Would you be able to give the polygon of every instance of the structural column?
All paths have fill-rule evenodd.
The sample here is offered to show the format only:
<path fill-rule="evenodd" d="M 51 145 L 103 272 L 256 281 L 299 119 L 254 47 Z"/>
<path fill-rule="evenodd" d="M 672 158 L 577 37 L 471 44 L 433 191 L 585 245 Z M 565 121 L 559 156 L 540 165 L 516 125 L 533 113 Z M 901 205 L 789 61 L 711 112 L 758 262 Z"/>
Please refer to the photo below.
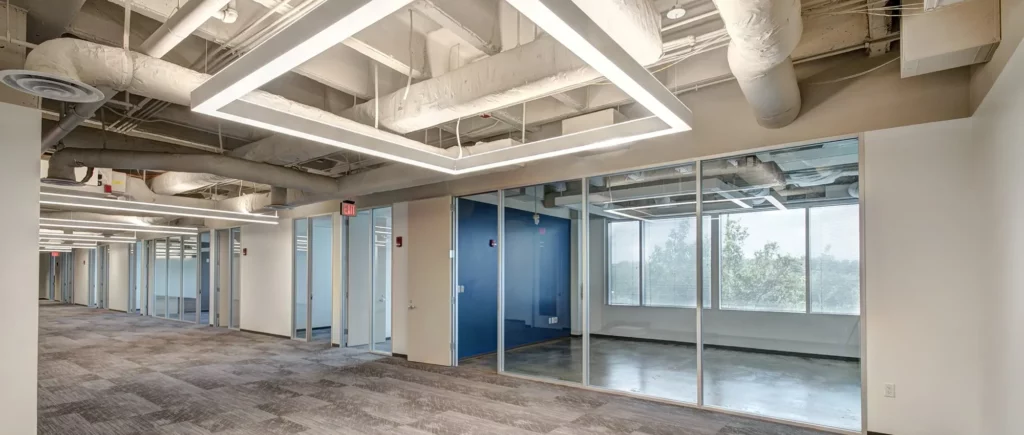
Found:
<path fill-rule="evenodd" d="M 5 210 L 0 215 L 0 238 L 5 249 L 0 250 L 0 276 L 4 277 L 1 293 L 4 301 L 0 305 L 0 377 L 0 418 L 3 423 L 3 433 L 36 434 L 37 394 L 38 319 L 38 295 L 31 292 L 39 287 L 39 274 L 35 272 L 39 266 L 38 233 L 39 205 L 39 155 L 41 132 L 41 118 L 38 110 L 0 102 L 0 149 L 4 150 L 0 164 L 0 202 Z"/>

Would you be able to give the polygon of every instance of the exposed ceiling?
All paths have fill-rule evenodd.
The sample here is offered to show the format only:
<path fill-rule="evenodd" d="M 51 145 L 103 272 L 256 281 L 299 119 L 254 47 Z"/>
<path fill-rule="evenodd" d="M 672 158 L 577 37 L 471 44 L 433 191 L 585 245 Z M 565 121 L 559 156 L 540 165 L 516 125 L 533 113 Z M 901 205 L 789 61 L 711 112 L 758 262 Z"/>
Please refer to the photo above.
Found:
<path fill-rule="evenodd" d="M 504 68 L 474 76 L 466 73 L 527 52 L 526 46 L 543 44 L 545 33 L 503 0 L 417 0 L 264 86 L 263 90 L 323 112 L 373 124 L 376 112 L 382 128 L 436 148 L 466 147 L 503 140 L 532 142 L 562 135 L 579 123 L 580 116 L 615 109 L 609 119 L 638 119 L 649 112 L 600 76 L 537 88 L 496 82 L 518 80 Z M 183 105 L 122 92 L 62 140 L 63 147 L 179 153 L 212 153 L 289 168 L 315 175 L 343 179 L 368 174 L 400 163 L 198 114 Z M 648 70 L 669 90 L 680 93 L 734 79 L 724 48 L 736 41 L 712 0 L 635 0 L 659 15 L 661 55 L 647 64 Z M 907 7 L 896 1 L 807 0 L 802 3 L 802 36 L 786 58 L 801 68 L 831 57 L 891 59 L 887 55 L 899 40 L 897 16 Z M 323 0 L 235 0 L 202 24 L 162 59 L 201 73 L 215 73 L 322 4 Z M 121 46 L 125 37 L 125 12 L 123 0 L 54 1 L 50 0 L 16 0 L 12 3 L 27 10 L 25 41 L 36 45 L 63 35 L 113 47 Z M 269 191 L 273 185 L 212 175 L 187 180 L 178 188 L 155 193 L 216 200 Z M 179 9 L 184 0 L 130 0 L 129 44 L 135 51 Z M 566 75 L 558 67 L 530 58 L 518 58 L 523 74 Z M 46 131 L 73 106 L 47 99 L 42 102 Z M 163 172 L 159 169 L 115 168 L 153 187 Z M 520 80 L 551 81 L 544 75 Z M 625 47 L 635 57 L 639 48 Z M 408 87 L 415 95 L 403 95 Z M 3 50 L 19 49 L 8 44 Z"/>

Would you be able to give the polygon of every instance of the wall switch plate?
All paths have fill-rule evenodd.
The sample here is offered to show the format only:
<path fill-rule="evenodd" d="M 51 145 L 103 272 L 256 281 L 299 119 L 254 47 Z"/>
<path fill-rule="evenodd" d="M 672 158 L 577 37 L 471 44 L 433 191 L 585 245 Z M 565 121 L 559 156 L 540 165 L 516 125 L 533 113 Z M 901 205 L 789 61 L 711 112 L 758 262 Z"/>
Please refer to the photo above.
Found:
<path fill-rule="evenodd" d="M 884 396 L 887 398 L 895 398 L 896 396 L 895 387 L 896 389 L 895 384 L 885 384 L 884 387 Z"/>

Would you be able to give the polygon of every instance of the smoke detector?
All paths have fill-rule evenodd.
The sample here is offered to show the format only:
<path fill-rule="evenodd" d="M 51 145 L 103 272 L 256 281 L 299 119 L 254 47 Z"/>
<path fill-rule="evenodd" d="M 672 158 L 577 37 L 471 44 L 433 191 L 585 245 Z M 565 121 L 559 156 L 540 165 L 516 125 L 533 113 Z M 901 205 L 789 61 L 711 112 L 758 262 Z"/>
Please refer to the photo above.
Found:
<path fill-rule="evenodd" d="M 35 71 L 21 70 L 2 70 L 0 74 L 0 81 L 13 89 L 33 95 L 54 100 L 73 103 L 90 103 L 105 100 L 105 95 L 98 89 L 92 86 L 50 74 Z"/>
<path fill-rule="evenodd" d="M 687 11 L 683 7 L 675 6 L 666 13 L 667 18 L 673 20 L 681 19 L 685 16 Z"/>

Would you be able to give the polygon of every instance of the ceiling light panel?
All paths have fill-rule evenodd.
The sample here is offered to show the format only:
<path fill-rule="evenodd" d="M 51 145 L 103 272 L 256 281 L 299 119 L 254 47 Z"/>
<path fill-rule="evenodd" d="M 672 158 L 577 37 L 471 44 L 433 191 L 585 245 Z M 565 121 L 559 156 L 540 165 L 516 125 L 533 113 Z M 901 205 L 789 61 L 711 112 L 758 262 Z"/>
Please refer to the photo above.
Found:
<path fill-rule="evenodd" d="M 200 208 L 121 200 L 48 192 L 40 192 L 40 204 L 53 205 L 78 208 L 120 211 L 145 214 L 178 216 L 204 218 L 253 223 L 270 224 L 277 224 L 277 217 L 275 216 L 216 210 Z"/>
<path fill-rule="evenodd" d="M 190 227 L 182 227 L 168 226 L 104 222 L 87 220 L 44 218 L 40 218 L 40 227 L 44 227 L 39 231 L 50 233 L 53 231 L 63 232 L 58 230 L 49 230 L 51 229 L 62 228 L 74 230 L 86 230 L 120 232 L 142 232 L 166 234 L 195 235 L 198 231 L 198 228 Z"/>
<path fill-rule="evenodd" d="M 689 130 L 692 123 L 692 113 L 679 99 L 632 57 L 570 0 L 509 0 L 512 5 L 651 112 L 653 117 L 582 132 L 592 134 L 568 135 L 473 155 L 448 155 L 445 151 L 386 131 L 375 129 L 341 117 L 297 105 L 287 105 L 265 93 L 250 92 L 409 4 L 410 0 L 352 0 L 326 2 L 207 80 L 191 93 L 193 111 L 370 155 L 449 174 L 463 174 L 584 151 L 610 147 L 648 138 Z"/>

